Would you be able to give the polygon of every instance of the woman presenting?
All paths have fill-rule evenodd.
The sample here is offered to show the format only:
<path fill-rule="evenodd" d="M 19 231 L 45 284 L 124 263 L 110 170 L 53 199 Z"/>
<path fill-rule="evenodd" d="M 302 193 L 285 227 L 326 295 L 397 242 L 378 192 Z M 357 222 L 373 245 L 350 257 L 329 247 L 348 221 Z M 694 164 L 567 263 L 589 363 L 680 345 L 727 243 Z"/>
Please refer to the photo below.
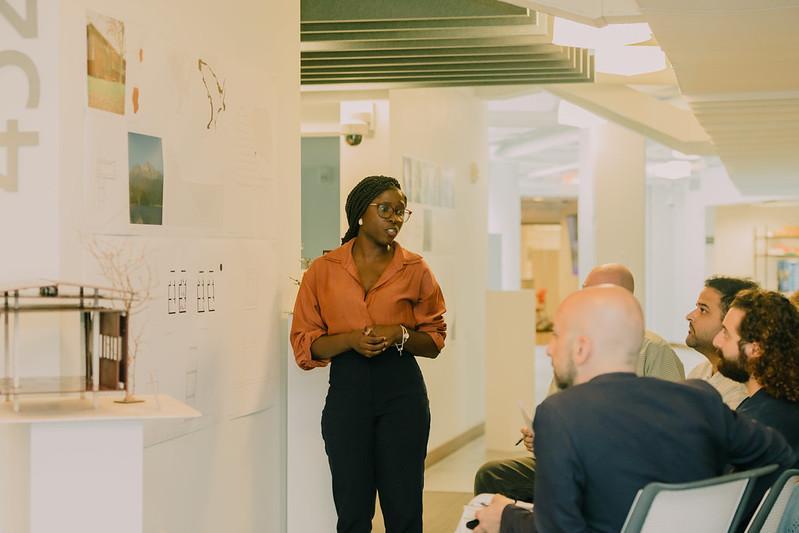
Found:
<path fill-rule="evenodd" d="M 337 532 L 371 532 L 376 490 L 379 495 L 387 532 L 422 532 L 422 499 L 424 464 L 431 421 L 425 384 L 415 357 L 435 358 L 443 348 L 446 332 L 444 299 L 440 287 L 422 257 L 404 249 L 394 240 L 411 213 L 397 179 L 372 175 L 359 182 L 348 195 L 345 208 L 349 226 L 340 247 L 315 260 L 305 274 L 296 301 L 290 339 L 298 365 L 305 370 L 331 364 L 328 394 L 322 416 L 322 433 L 331 471 L 334 499 L 338 517 Z"/>

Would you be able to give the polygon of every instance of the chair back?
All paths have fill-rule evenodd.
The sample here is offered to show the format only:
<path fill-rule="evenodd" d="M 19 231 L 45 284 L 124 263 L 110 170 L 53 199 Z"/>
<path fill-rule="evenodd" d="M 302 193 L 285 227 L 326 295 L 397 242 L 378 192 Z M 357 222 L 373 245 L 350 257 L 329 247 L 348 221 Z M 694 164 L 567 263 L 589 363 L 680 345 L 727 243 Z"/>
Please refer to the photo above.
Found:
<path fill-rule="evenodd" d="M 798 497 L 799 491 L 799 469 L 792 469 L 784 471 L 766 494 L 750 523 L 747 529 L 747 533 L 775 533 L 780 530 L 781 522 L 784 516 L 794 510 L 788 503 L 793 500 L 794 507 L 799 505 Z"/>
<path fill-rule="evenodd" d="M 777 530 L 778 533 L 799 533 L 799 488 L 795 485 Z"/>
<path fill-rule="evenodd" d="M 632 505 L 621 533 L 723 533 L 735 530 L 745 511 L 745 505 L 753 488 L 753 480 L 776 470 L 776 464 L 765 467 L 713 478 L 686 483 L 672 484 L 654 482 L 647 485 L 639 491 Z"/>

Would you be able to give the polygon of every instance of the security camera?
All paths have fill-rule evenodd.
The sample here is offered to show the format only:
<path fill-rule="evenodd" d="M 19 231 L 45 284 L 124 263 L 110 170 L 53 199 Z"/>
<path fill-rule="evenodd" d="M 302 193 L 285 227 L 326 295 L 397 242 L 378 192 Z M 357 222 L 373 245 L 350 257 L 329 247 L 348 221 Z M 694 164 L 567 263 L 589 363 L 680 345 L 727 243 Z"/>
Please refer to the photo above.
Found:
<path fill-rule="evenodd" d="M 349 134 L 345 135 L 345 141 L 348 145 L 352 146 L 356 146 L 360 144 L 361 144 L 363 137 L 361 134 Z"/>
<path fill-rule="evenodd" d="M 364 136 L 371 136 L 372 132 L 370 128 L 371 121 L 370 117 L 362 117 L 361 114 L 355 114 L 358 116 L 350 117 L 347 122 L 342 122 L 340 128 L 340 134 L 344 137 L 347 144 L 351 146 L 358 146 L 362 141 Z"/>

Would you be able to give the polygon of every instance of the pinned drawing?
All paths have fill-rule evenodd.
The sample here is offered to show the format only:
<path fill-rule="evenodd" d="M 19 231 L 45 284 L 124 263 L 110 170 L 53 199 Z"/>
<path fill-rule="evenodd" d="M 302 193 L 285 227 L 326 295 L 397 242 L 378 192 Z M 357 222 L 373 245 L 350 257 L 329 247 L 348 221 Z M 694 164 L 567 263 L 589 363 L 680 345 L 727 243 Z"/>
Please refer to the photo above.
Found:
<path fill-rule="evenodd" d="M 226 110 L 225 97 L 225 84 L 224 80 L 220 81 L 213 69 L 202 59 L 198 59 L 198 66 L 207 95 L 210 108 L 210 117 L 205 129 L 215 129 L 218 118 Z"/>
<path fill-rule="evenodd" d="M 161 225 L 163 218 L 163 196 L 164 176 L 162 146 L 160 138 L 130 132 L 128 136 L 129 184 L 129 195 L 130 223 L 135 224 Z"/>
<path fill-rule="evenodd" d="M 124 44 L 124 22 L 93 12 L 87 12 L 87 63 L 88 85 L 88 102 L 90 107 L 124 115 L 125 111 L 125 88 L 126 68 Z"/>

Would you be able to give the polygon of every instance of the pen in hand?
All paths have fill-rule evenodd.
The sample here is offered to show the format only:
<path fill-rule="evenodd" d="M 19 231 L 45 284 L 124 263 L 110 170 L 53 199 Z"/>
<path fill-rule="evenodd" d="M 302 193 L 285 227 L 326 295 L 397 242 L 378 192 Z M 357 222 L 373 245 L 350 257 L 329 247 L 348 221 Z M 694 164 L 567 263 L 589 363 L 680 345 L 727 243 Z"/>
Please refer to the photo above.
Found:
<path fill-rule="evenodd" d="M 523 435 L 522 437 L 518 439 L 514 445 L 515 446 L 517 446 L 523 441 L 524 437 Z"/>

